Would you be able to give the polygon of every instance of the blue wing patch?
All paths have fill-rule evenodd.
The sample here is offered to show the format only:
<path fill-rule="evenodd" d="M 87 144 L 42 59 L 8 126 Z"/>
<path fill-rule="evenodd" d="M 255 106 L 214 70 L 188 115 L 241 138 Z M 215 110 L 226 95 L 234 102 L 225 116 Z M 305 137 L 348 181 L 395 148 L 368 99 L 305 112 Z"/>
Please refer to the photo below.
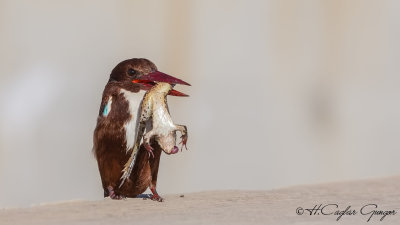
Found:
<path fill-rule="evenodd" d="M 112 98 L 110 97 L 107 103 L 104 108 L 103 112 L 103 116 L 106 116 L 104 117 L 108 116 L 108 115 L 111 110 Z"/>

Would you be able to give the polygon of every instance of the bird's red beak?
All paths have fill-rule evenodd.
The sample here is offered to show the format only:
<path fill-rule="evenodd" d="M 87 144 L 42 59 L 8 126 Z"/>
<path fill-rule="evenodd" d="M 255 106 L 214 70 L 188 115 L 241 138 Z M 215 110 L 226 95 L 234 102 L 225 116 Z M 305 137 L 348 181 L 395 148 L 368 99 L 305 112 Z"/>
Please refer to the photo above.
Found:
<path fill-rule="evenodd" d="M 138 79 L 132 80 L 133 83 L 138 83 L 141 85 L 141 89 L 146 90 L 148 90 L 156 84 L 156 82 L 163 82 L 168 83 L 173 85 L 178 84 L 186 85 L 191 86 L 190 84 L 182 80 L 169 75 L 158 71 L 156 71 L 142 76 Z M 173 89 L 169 92 L 169 95 L 186 97 L 187 95 L 181 92 L 180 92 Z"/>

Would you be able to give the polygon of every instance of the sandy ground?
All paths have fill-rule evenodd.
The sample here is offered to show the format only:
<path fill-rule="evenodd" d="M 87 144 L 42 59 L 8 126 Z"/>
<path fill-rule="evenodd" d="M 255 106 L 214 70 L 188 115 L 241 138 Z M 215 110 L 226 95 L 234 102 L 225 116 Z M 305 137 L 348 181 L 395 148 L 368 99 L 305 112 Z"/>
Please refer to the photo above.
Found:
<path fill-rule="evenodd" d="M 400 224 L 400 177 L 392 177 L 379 179 L 293 187 L 267 191 L 216 191 L 184 194 L 184 198 L 179 195 L 164 195 L 165 202 L 160 203 L 140 198 L 117 201 L 106 199 L 99 201 L 78 201 L 44 205 L 27 208 L 15 209 L 0 209 L 0 224 L 14 224 L 23 225 L 42 224 L 46 225 L 61 224 L 177 224 L 270 224 L 278 225 L 282 224 Z M 337 204 L 338 208 L 334 205 L 326 206 L 323 210 L 325 214 L 344 210 L 350 205 L 350 211 L 355 210 L 355 215 L 345 215 L 337 221 L 338 215 L 322 215 L 320 211 L 313 211 L 316 215 L 311 215 L 306 209 L 310 209 L 321 204 L 325 205 L 330 204 Z M 367 204 L 377 204 L 377 209 L 372 205 L 365 207 L 363 212 L 368 213 L 373 210 L 380 211 L 396 211 L 396 215 L 387 215 L 381 222 L 382 215 L 373 215 L 368 223 L 367 221 L 371 214 L 361 215 L 360 209 Z M 301 216 L 296 213 L 303 213 Z"/>

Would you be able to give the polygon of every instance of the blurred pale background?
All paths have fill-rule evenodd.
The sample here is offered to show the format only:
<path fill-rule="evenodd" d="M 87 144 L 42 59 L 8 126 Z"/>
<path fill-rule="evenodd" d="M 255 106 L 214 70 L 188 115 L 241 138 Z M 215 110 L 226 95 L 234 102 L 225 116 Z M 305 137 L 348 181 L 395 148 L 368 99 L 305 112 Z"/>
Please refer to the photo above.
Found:
<path fill-rule="evenodd" d="M 400 104 L 400 1 L 390 1 L 318 1 L 265 1 L 228 0 L 168 1 L 52 1 L 48 0 L 26 1 L 0 0 L 0 207 L 26 206 L 43 202 L 77 199 L 102 199 L 102 191 L 96 162 L 91 153 L 92 137 L 103 88 L 113 67 L 126 58 L 143 57 L 153 60 L 161 71 L 183 78 L 194 86 L 176 88 L 191 95 L 190 98 L 169 97 L 171 113 L 176 122 L 187 125 L 189 129 L 189 150 L 173 156 L 162 155 L 158 186 L 160 194 L 222 189 L 270 189 L 291 185 L 394 175 L 400 173 Z"/>

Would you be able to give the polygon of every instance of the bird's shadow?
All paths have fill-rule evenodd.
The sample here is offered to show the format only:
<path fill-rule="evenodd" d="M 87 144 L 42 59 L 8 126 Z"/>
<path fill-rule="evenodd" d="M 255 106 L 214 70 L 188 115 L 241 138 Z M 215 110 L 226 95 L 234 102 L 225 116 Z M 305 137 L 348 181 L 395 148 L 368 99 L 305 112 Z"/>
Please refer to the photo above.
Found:
<path fill-rule="evenodd" d="M 154 195 L 150 194 L 140 194 L 135 197 L 136 198 L 149 199 Z"/>

